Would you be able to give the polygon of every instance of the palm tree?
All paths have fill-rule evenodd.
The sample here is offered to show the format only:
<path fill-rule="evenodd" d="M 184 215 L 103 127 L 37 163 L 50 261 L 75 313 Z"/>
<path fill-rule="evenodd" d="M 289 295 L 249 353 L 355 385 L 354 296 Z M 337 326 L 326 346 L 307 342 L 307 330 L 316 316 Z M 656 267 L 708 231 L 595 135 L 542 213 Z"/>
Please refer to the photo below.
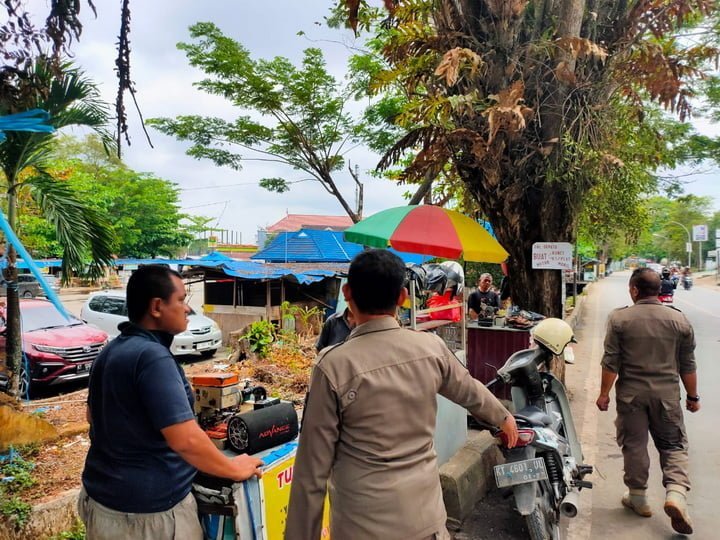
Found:
<path fill-rule="evenodd" d="M 0 146 L 0 169 L 6 182 L 8 223 L 16 231 L 19 192 L 27 188 L 47 220 L 55 226 L 58 240 L 63 248 L 63 276 L 66 281 L 73 272 L 83 271 L 86 259 L 91 259 L 89 274 L 97 277 L 111 260 L 114 239 L 111 228 L 102 216 L 85 206 L 78 196 L 61 181 L 51 176 L 47 170 L 54 134 L 18 132 L 6 132 L 7 138 Z M 98 133 L 107 146 L 111 146 L 113 138 L 105 129 L 109 116 L 108 106 L 100 100 L 97 87 L 78 69 L 67 63 L 57 63 L 46 57 L 38 57 L 28 73 L 17 72 L 14 78 L 14 92 L 0 96 L 0 115 L 38 108 L 46 110 L 51 116 L 50 123 L 57 129 L 70 126 L 86 127 Z M 29 376 L 22 367 L 21 335 L 18 288 L 7 286 L 6 363 L 12 375 L 10 393 L 16 396 L 26 392 Z M 5 277 L 9 284 L 17 282 L 16 251 L 9 243 L 6 248 L 7 262 Z"/>

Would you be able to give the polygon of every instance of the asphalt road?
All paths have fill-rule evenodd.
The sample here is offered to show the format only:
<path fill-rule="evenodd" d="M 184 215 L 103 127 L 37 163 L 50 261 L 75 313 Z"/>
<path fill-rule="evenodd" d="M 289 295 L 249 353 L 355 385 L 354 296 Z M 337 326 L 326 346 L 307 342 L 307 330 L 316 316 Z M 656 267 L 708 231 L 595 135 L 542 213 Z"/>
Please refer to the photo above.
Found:
<path fill-rule="evenodd" d="M 600 367 L 607 316 L 611 310 L 631 303 L 627 288 L 630 272 L 621 272 L 597 282 L 590 288 L 580 323 L 576 329 L 575 364 L 566 366 L 566 382 L 571 399 L 576 427 L 582 442 L 585 462 L 595 466 L 595 473 L 585 478 L 594 482 L 593 490 L 582 490 L 580 514 L 574 519 L 562 518 L 563 538 L 567 540 L 654 540 L 686 538 L 674 533 L 662 509 L 664 494 L 656 451 L 650 442 L 651 467 L 649 497 L 654 514 L 651 518 L 642 518 L 621 506 L 620 500 L 625 489 L 622 480 L 623 469 L 621 453 L 615 442 L 614 412 L 614 395 L 610 411 L 602 413 L 594 405 L 599 391 Z M 685 415 L 690 447 L 690 471 L 693 488 L 689 496 L 690 510 L 695 526 L 694 538 L 701 540 L 720 538 L 718 511 L 720 507 L 720 432 L 715 427 L 715 415 L 720 407 L 720 366 L 716 360 L 720 339 L 720 290 L 696 287 L 689 291 L 677 290 L 674 304 L 687 315 L 696 331 L 698 372 L 700 380 L 699 391 L 702 397 L 702 409 L 698 413 Z M 504 499 L 497 489 L 479 503 L 456 536 L 456 540 L 508 540 L 528 538 L 524 525 L 512 508 L 512 498 Z"/>

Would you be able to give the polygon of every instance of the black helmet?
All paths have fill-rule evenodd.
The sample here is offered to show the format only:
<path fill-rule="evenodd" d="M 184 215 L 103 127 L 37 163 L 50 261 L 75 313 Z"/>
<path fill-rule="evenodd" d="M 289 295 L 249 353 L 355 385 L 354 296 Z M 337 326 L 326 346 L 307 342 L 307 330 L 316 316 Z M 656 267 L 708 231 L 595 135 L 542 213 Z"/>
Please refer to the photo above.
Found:
<path fill-rule="evenodd" d="M 439 294 L 444 294 L 447 284 L 447 275 L 444 269 L 439 264 L 431 263 L 423 265 L 427 274 L 427 283 L 426 290 L 437 292 Z"/>
<path fill-rule="evenodd" d="M 415 289 L 417 293 L 427 290 L 427 274 L 425 269 L 423 266 L 416 264 L 408 264 L 406 267 L 406 273 L 405 286 L 410 290 L 409 284 L 411 281 L 415 282 Z"/>
<path fill-rule="evenodd" d="M 670 271 L 667 267 L 663 267 L 661 271 L 661 277 L 664 279 L 668 279 L 670 276 Z"/>

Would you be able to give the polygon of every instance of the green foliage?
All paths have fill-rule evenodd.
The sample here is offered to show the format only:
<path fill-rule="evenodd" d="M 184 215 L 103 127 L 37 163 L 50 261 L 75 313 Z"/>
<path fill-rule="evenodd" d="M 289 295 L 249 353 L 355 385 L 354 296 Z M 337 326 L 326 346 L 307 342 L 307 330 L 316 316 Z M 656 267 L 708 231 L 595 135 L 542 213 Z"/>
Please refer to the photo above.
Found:
<path fill-rule="evenodd" d="M 185 52 L 191 65 L 203 71 L 207 76 L 195 85 L 205 92 L 228 99 L 238 110 L 239 115 L 233 120 L 192 115 L 152 119 L 147 122 L 162 132 L 192 144 L 186 153 L 198 159 L 208 159 L 217 165 L 240 170 L 244 159 L 259 159 L 283 164 L 295 171 L 318 182 L 339 201 L 351 217 L 357 217 L 337 188 L 335 177 L 345 166 L 344 147 L 357 140 L 352 117 L 345 110 L 346 95 L 337 81 L 328 73 L 322 52 L 316 48 L 305 49 L 301 66 L 294 66 L 286 57 L 276 57 L 271 60 L 253 59 L 246 47 L 224 35 L 213 23 L 201 22 L 190 27 L 191 43 L 178 43 L 178 48 Z M 272 191 L 285 192 L 293 182 L 282 178 L 260 179 L 260 185 Z M 237 151 L 249 152 L 252 157 L 245 157 Z"/>
<path fill-rule="evenodd" d="M 6 461 L 0 464 L 0 515 L 13 519 L 16 529 L 21 530 L 29 519 L 31 511 L 31 505 L 21 500 L 17 494 L 23 490 L 35 484 L 32 474 L 35 465 L 20 454 L 11 452 L 12 457 Z"/>
<path fill-rule="evenodd" d="M 254 353 L 261 358 L 265 358 L 268 354 L 271 346 L 275 338 L 275 327 L 270 321 L 260 320 L 252 323 L 249 328 L 246 334 L 242 335 L 239 339 L 247 339 L 250 346 L 250 351 Z"/>
<path fill-rule="evenodd" d="M 90 136 L 84 139 L 84 144 L 69 137 L 62 137 L 53 149 L 53 160 L 48 163 L 47 171 L 53 182 L 61 186 L 68 196 L 82 196 L 85 204 L 91 212 L 106 219 L 112 219 L 112 224 L 108 226 L 114 241 L 113 246 L 115 253 L 125 257 L 149 258 L 160 255 L 173 256 L 178 250 L 187 246 L 196 234 L 203 230 L 201 221 L 207 224 L 207 218 L 198 218 L 184 226 L 180 222 L 187 217 L 179 211 L 179 190 L 172 182 L 144 173 L 138 173 L 126 167 L 113 156 L 105 154 L 97 137 Z M 30 211 L 31 221 L 21 220 L 21 234 L 32 234 L 32 245 L 52 247 L 59 235 L 52 229 L 34 226 L 35 207 L 28 201 L 26 206 Z"/>
<path fill-rule="evenodd" d="M 21 197 L 26 193 L 30 194 L 40 210 L 40 215 L 50 223 L 56 232 L 56 240 L 62 248 L 64 277 L 85 270 L 87 261 L 91 261 L 90 272 L 99 276 L 102 267 L 111 261 L 113 238 L 106 220 L 84 204 L 84 194 L 80 197 L 47 172 L 54 133 L 7 132 L 7 139 L 0 147 L 0 168 L 7 191 Z M 112 138 L 105 128 L 109 113 L 107 105 L 100 100 L 98 88 L 80 70 L 69 63 L 54 66 L 45 56 L 35 60 L 33 67 L 34 81 L 19 79 L 16 84 L 25 85 L 19 93 L 25 97 L 23 103 L 12 103 L 0 96 L 0 114 L 7 113 L 12 105 L 24 109 L 40 108 L 50 112 L 52 125 L 57 129 L 72 126 L 85 126 L 96 132 L 106 148 L 112 147 Z M 17 222 L 13 217 L 12 227 L 17 228 Z"/>
<path fill-rule="evenodd" d="M 0 494 L 0 515 L 1 515 L 14 521 L 15 527 L 17 530 L 21 530 L 29 520 L 32 508 L 30 504 L 23 501 L 18 496 L 5 497 Z"/>
<path fill-rule="evenodd" d="M 85 526 L 84 526 L 83 522 L 78 519 L 70 530 L 62 532 L 54 536 L 50 537 L 50 540 L 85 540 L 86 536 Z"/>

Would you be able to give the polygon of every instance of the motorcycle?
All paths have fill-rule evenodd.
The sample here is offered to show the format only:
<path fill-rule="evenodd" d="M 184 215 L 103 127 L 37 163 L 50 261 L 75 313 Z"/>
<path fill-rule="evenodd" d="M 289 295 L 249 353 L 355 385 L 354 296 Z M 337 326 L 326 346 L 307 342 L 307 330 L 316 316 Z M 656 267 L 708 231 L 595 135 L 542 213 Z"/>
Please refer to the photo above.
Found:
<path fill-rule="evenodd" d="M 683 286 L 685 290 L 689 290 L 692 288 L 693 282 L 693 278 L 690 276 L 684 276 L 683 279 Z"/>
<path fill-rule="evenodd" d="M 668 304 L 672 304 L 673 302 L 673 294 L 671 293 L 666 293 L 664 294 L 659 294 L 658 299 L 663 303 Z"/>
<path fill-rule="evenodd" d="M 517 513 L 524 516 L 531 540 L 560 540 L 560 516 L 575 517 L 578 512 L 580 489 L 592 487 L 592 483 L 583 479 L 593 471 L 593 466 L 583 464 L 582 449 L 575 430 L 569 402 L 563 384 L 549 372 L 539 370 L 555 355 L 561 354 L 567 344 L 573 340 L 571 327 L 558 319 L 547 319 L 539 324 L 532 336 L 539 347 L 515 352 L 498 371 L 495 379 L 486 384 L 489 389 L 496 384 L 510 384 L 519 437 L 516 447 L 508 448 L 506 436 L 496 428 L 479 423 L 481 427 L 490 430 L 492 435 L 500 439 L 500 448 L 505 457 L 505 463 L 493 467 L 497 488 L 512 490 Z M 545 323 L 566 325 L 571 337 L 563 343 L 549 343 L 540 339 L 537 332 Z"/>

